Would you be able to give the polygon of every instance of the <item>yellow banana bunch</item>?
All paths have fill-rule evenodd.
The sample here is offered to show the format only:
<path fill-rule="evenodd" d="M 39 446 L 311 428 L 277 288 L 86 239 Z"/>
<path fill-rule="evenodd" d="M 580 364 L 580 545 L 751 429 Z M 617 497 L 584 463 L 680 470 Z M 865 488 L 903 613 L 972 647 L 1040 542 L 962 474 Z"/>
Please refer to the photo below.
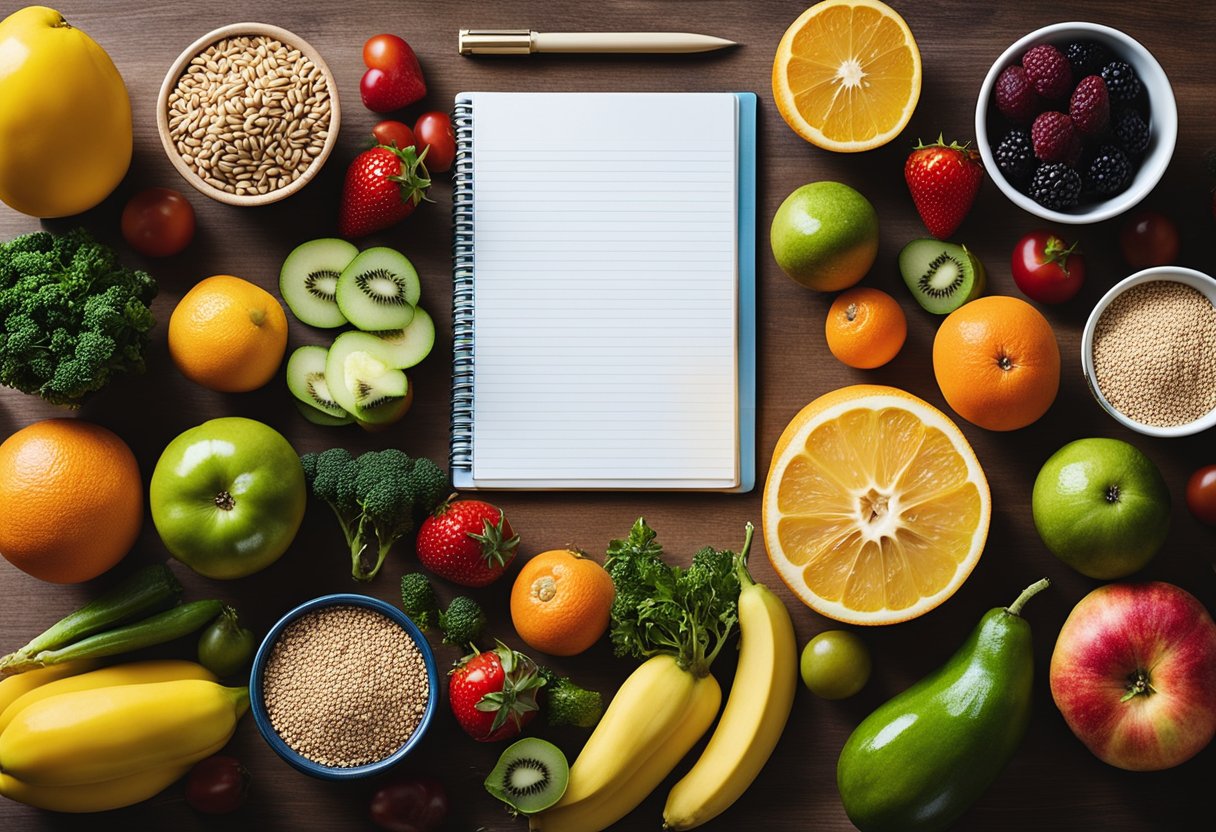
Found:
<path fill-rule="evenodd" d="M 182 776 L 193 763 L 222 749 L 248 705 L 248 689 L 223 687 L 201 666 L 188 662 L 146 662 L 113 667 L 48 682 L 15 698 L 3 711 L 7 722 L 0 735 L 0 795 L 41 808 L 65 812 L 92 812 L 118 808 L 148 799 Z"/>
<path fill-rule="evenodd" d="M 86 660 L 49 666 L 24 673 L 11 675 L 0 679 L 0 715 L 19 698 L 29 692 L 50 682 L 90 670 L 95 664 Z"/>
<path fill-rule="evenodd" d="M 735 680 L 720 721 L 700 758 L 687 775 L 671 789 L 664 811 L 664 827 L 676 830 L 692 829 L 710 820 L 732 805 L 754 780 L 770 756 L 788 720 L 797 686 L 799 660 L 792 622 L 784 603 L 773 593 L 741 570 L 742 588 L 738 604 L 740 647 Z"/>
<path fill-rule="evenodd" d="M 696 679 L 676 666 L 676 671 L 692 680 L 692 690 L 664 737 L 633 757 L 627 757 L 627 752 L 613 755 L 611 759 L 617 778 L 588 796 L 571 804 L 564 796 L 553 808 L 529 817 L 529 832 L 597 832 L 605 830 L 637 807 L 663 780 L 714 723 L 717 709 L 722 702 L 722 689 L 712 675 Z M 652 699 L 634 699 L 634 719 L 662 704 L 662 692 L 652 691 Z M 634 746 L 627 729 L 614 735 L 622 746 Z M 647 660 L 633 675 L 650 663 L 672 657 L 660 656 Z M 574 766 L 570 770 L 570 786 L 574 786 Z M 619 693 L 613 699 L 614 706 L 620 697 Z M 575 765 L 583 758 L 581 753 Z M 675 668 L 675 658 L 670 663 Z"/>

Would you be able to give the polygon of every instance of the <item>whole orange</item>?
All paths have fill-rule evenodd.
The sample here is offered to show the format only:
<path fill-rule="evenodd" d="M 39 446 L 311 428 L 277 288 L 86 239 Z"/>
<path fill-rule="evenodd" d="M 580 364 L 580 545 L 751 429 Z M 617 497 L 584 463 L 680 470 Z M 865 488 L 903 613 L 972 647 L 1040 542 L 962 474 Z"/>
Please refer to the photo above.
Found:
<path fill-rule="evenodd" d="M 968 303 L 951 313 L 940 326 L 934 341 L 933 363 L 936 379 L 947 402 L 960 416 L 981 427 L 996 431 L 1016 430 L 1035 422 L 1049 409 L 1057 394 L 1060 376 L 1060 357 L 1058 345 L 1050 324 L 1033 306 L 1017 298 L 1004 296 L 988 296 Z"/>
<path fill-rule="evenodd" d="M 615 594 L 614 583 L 600 564 L 573 550 L 551 550 L 536 555 L 523 566 L 512 588 L 510 606 L 513 623 L 519 636 L 532 648 L 555 656 L 569 656 L 583 652 L 598 640 L 608 628 L 610 610 Z"/>
<path fill-rule="evenodd" d="M 906 317 L 897 301 L 887 293 L 873 288 L 861 287 L 845 291 L 836 298 L 830 307 L 825 325 L 825 335 L 829 349 L 836 358 L 848 366 L 861 369 L 872 369 L 886 364 L 898 354 L 905 341 L 907 333 Z"/>
<path fill-rule="evenodd" d="M 141 527 L 143 515 L 143 489 L 135 456 L 123 440 L 105 427 L 77 419 L 51 419 L 35 423 L 11 435 L 0 447 L 0 553 L 13 565 L 39 579 L 60 584 L 88 581 L 115 566 L 134 545 Z"/>
<path fill-rule="evenodd" d="M 180 371 L 191 380 L 207 388 L 222 392 L 247 392 L 261 387 L 273 377 L 283 358 L 287 343 L 287 318 L 278 300 L 269 293 L 248 281 L 229 275 L 216 275 L 200 281 L 182 298 L 171 315 L 168 332 L 169 353 Z"/>

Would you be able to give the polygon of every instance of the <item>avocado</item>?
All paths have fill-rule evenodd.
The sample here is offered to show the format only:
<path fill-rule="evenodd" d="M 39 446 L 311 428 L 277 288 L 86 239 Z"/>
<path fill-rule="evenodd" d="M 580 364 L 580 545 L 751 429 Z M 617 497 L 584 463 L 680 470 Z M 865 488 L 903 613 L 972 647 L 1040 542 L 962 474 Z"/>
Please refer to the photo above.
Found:
<path fill-rule="evenodd" d="M 1027 588 L 1009 608 L 995 608 L 986 613 L 961 648 L 942 667 L 879 707 L 857 727 L 845 744 L 838 761 L 837 785 L 849 819 L 863 832 L 933 832 L 949 828 L 995 780 L 1019 746 L 1029 723 L 1032 698 L 1033 660 L 1030 625 L 1019 615 L 1024 602 L 1050 584 L 1046 578 Z"/>

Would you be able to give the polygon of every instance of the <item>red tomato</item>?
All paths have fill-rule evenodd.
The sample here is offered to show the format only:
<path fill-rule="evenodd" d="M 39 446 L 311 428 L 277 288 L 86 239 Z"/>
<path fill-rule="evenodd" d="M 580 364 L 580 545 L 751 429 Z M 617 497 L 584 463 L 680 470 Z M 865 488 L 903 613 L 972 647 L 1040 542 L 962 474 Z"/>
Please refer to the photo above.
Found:
<path fill-rule="evenodd" d="M 132 248 L 148 257 L 163 257 L 180 253 L 191 241 L 195 232 L 195 215 L 191 205 L 181 193 L 167 188 L 150 188 L 137 194 L 129 200 L 122 213 L 121 226 L 123 237 Z"/>
<path fill-rule="evenodd" d="M 363 48 L 363 61 L 367 67 L 380 69 L 386 71 L 395 70 L 406 58 L 407 54 L 412 56 L 412 51 L 406 42 L 400 37 L 390 34 L 381 34 L 368 39 Z"/>
<path fill-rule="evenodd" d="M 1131 267 L 1139 269 L 1170 264 L 1177 260 L 1180 246 L 1180 236 L 1176 224 L 1169 218 L 1159 213 L 1150 211 L 1142 211 L 1133 215 L 1125 222 L 1120 235 L 1121 248 L 1125 260 Z"/>
<path fill-rule="evenodd" d="M 236 758 L 223 755 L 216 755 L 205 759 L 194 766 L 189 775 L 186 786 L 186 800 L 194 810 L 207 814 L 225 814 L 237 810 L 244 801 L 249 785 L 249 773 Z"/>
<path fill-rule="evenodd" d="M 389 832 L 430 832 L 440 827 L 448 812 L 448 799 L 442 783 L 431 777 L 407 777 L 385 785 L 374 793 L 370 807 L 371 820 L 376 826 Z"/>
<path fill-rule="evenodd" d="M 429 147 L 424 162 L 429 171 L 444 172 L 450 169 L 455 159 L 456 151 L 456 141 L 450 118 L 447 113 L 435 111 L 422 114 L 413 127 L 420 149 Z"/>
<path fill-rule="evenodd" d="M 1195 471 L 1188 480 L 1186 491 L 1186 497 L 1188 509 L 1199 521 L 1209 525 L 1216 526 L 1216 465 L 1208 465 Z"/>
<path fill-rule="evenodd" d="M 384 120 L 375 125 L 372 132 L 377 142 L 382 145 L 394 146 L 400 149 L 415 145 L 416 140 L 413 131 L 404 123 L 393 120 Z"/>
<path fill-rule="evenodd" d="M 1076 244 L 1069 245 L 1065 240 L 1046 230 L 1036 230 L 1024 236 L 1014 247 L 1011 263 L 1012 275 L 1019 289 L 1030 298 L 1041 303 L 1062 303 L 1074 297 L 1082 286 L 1085 276 L 1085 258 L 1076 250 Z"/>

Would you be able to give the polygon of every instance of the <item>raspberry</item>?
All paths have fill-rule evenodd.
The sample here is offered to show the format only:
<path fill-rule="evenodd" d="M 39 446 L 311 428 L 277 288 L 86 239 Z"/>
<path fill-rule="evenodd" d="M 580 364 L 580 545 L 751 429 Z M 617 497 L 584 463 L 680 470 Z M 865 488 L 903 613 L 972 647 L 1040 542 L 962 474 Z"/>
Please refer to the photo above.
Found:
<path fill-rule="evenodd" d="M 1078 41 L 1067 44 L 1065 54 L 1075 78 L 1098 73 L 1100 69 L 1112 60 L 1110 52 L 1103 46 L 1093 41 Z"/>
<path fill-rule="evenodd" d="M 1109 122 L 1110 108 L 1108 93 L 1103 79 L 1096 75 L 1090 75 L 1083 78 L 1077 85 L 1070 98 L 1069 113 L 1076 131 L 1086 136 L 1095 135 L 1105 130 Z"/>
<path fill-rule="evenodd" d="M 1022 64 L 1025 69 L 1027 77 L 1035 91 L 1044 98 L 1059 99 L 1066 97 L 1073 87 L 1073 77 L 1068 61 L 1056 47 L 1049 45 L 1040 45 L 1029 49 L 1022 59 Z"/>
<path fill-rule="evenodd" d="M 1077 206 L 1082 188 L 1082 179 L 1076 171 L 1061 163 L 1051 163 L 1040 166 L 1033 176 L 1029 190 L 1029 196 L 1042 206 L 1054 210 L 1065 210 Z"/>
<path fill-rule="evenodd" d="M 1140 94 L 1141 84 L 1132 67 L 1125 62 L 1116 60 L 1109 63 L 1101 69 L 1100 74 L 1107 86 L 1111 100 L 1124 103 L 1132 101 Z"/>
<path fill-rule="evenodd" d="M 999 143 L 994 154 L 999 170 L 1012 185 L 1020 190 L 1025 188 L 1037 163 L 1033 151 L 1030 135 L 1025 129 L 1013 129 Z"/>
<path fill-rule="evenodd" d="M 1005 68 L 997 78 L 995 89 L 997 108 L 1007 118 L 1016 122 L 1029 122 L 1040 109 L 1039 99 L 1027 78 L 1024 68 L 1016 64 Z"/>
<path fill-rule="evenodd" d="M 1114 132 L 1118 143 L 1127 154 L 1132 157 L 1139 157 L 1147 148 L 1150 136 L 1149 126 L 1135 110 L 1128 109 L 1118 113 L 1114 119 Z"/>
<path fill-rule="evenodd" d="M 1032 143 L 1036 157 L 1044 162 L 1066 162 L 1073 163 L 1079 156 L 1081 149 L 1081 138 L 1075 129 L 1071 117 L 1055 110 L 1040 114 L 1034 121 L 1031 128 Z"/>
<path fill-rule="evenodd" d="M 1099 150 L 1096 157 L 1089 163 L 1085 176 L 1085 185 L 1087 189 L 1104 196 L 1109 196 L 1122 192 L 1130 182 L 1132 171 L 1131 163 L 1125 153 L 1115 145 L 1103 145 Z"/>

